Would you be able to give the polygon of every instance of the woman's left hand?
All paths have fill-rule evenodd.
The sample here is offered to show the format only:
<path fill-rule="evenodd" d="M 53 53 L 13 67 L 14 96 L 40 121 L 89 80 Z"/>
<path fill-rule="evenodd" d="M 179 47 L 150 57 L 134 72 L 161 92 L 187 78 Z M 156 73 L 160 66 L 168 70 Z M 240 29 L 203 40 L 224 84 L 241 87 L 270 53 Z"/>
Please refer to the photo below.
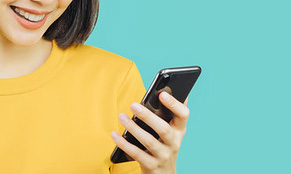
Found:
<path fill-rule="evenodd" d="M 132 111 L 136 116 L 147 124 L 159 134 L 161 140 L 158 140 L 150 134 L 142 129 L 125 114 L 120 114 L 119 119 L 125 128 L 141 143 L 146 147 L 148 151 L 144 151 L 132 144 L 127 141 L 120 135 L 116 132 L 112 132 L 111 135 L 117 146 L 127 153 L 127 154 L 140 163 L 142 174 L 176 174 L 176 162 L 179 149 L 184 135 L 186 131 L 186 126 L 187 120 L 189 116 L 189 110 L 187 107 L 187 98 L 184 104 L 183 104 L 177 100 L 172 96 L 166 92 L 162 92 L 159 96 L 159 98 L 163 105 L 170 109 L 174 114 L 172 121 L 168 123 L 140 104 L 138 103 L 134 103 L 130 106 Z"/>

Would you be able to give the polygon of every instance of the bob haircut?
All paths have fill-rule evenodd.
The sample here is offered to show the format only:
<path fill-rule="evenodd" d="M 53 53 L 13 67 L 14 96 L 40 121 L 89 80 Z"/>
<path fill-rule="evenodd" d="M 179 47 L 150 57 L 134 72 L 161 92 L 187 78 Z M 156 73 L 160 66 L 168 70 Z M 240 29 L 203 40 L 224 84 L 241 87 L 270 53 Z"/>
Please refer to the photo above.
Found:
<path fill-rule="evenodd" d="M 55 40 L 57 44 L 60 48 L 65 49 L 69 47 L 74 44 L 78 45 L 84 43 L 87 39 L 93 30 L 96 24 L 98 16 L 99 10 L 99 0 L 72 0 L 71 4 L 68 7 L 65 11 L 47 30 L 43 36 L 43 38 L 50 41 Z"/>

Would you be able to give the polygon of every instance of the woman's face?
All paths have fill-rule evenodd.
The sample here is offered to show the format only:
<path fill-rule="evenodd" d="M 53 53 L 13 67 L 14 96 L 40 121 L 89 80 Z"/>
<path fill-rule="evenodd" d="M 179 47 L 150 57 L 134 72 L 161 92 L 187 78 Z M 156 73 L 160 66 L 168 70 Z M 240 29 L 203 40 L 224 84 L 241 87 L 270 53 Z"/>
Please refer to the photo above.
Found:
<path fill-rule="evenodd" d="M 15 45 L 25 46 L 29 46 L 34 44 L 38 42 L 42 37 L 51 24 L 58 19 L 61 15 L 67 8 L 72 1 L 73 0 L 0 0 L 0 42 L 7 41 Z"/>

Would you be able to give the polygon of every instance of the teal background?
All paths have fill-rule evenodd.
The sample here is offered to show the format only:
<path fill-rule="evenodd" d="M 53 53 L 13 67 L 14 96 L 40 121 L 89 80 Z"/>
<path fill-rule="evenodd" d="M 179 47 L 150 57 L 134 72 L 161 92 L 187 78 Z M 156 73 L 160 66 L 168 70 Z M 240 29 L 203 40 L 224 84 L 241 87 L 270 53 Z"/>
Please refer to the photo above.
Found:
<path fill-rule="evenodd" d="M 147 89 L 157 71 L 162 68 L 189 65 L 198 65 L 202 67 L 203 71 L 201 76 L 190 95 L 189 106 L 191 113 L 188 122 L 188 128 L 179 153 L 177 165 L 178 174 L 291 174 L 291 143 L 290 139 L 291 127 L 291 81 L 291 59 L 291 36 L 290 32 L 291 0 L 246 0 L 242 1 L 234 0 L 205 0 L 201 1 L 193 0 L 181 0 L 177 1 L 169 0 L 155 0 L 139 1 L 135 0 L 117 1 L 110 1 L 100 0 L 100 15 L 95 30 L 86 43 L 118 54 L 134 61 L 137 64 Z"/>

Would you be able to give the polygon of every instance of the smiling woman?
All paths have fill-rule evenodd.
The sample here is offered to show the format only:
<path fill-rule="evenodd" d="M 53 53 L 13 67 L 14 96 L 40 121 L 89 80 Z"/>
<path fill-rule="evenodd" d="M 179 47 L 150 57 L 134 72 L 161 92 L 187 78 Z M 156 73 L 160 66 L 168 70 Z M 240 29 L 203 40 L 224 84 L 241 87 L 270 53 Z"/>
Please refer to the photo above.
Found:
<path fill-rule="evenodd" d="M 98 173 L 107 174 L 136 174 L 141 173 L 145 174 L 160 173 L 174 174 L 176 170 L 176 163 L 177 155 L 186 127 L 186 123 L 189 113 L 186 103 L 182 104 L 166 93 L 162 93 L 160 100 L 167 107 L 172 110 L 174 114 L 173 123 L 169 124 L 162 120 L 157 120 L 156 115 L 148 111 L 142 106 L 135 103 L 140 101 L 145 93 L 145 89 L 141 77 L 135 64 L 130 60 L 104 50 L 83 44 L 94 28 L 98 16 L 99 0 L 1 0 L 0 5 L 0 143 L 0 173 L 11 174 L 40 174 L 44 173 L 57 174 L 94 174 Z M 146 120 L 161 125 L 158 132 L 165 133 L 164 138 L 159 141 L 144 131 L 140 131 L 135 137 L 142 140 L 142 144 L 151 144 L 153 148 L 151 152 L 145 152 L 129 143 L 119 135 L 127 127 L 132 123 L 128 117 L 132 112 Z M 110 156 L 116 144 L 137 161 L 114 164 L 110 161 Z M 139 127 L 131 127 L 133 131 L 139 130 Z"/>
<path fill-rule="evenodd" d="M 93 0 L 75 1 L 69 0 L 47 1 L 38 0 L 28 3 L 25 1 L 6 0 L 0 2 L 0 13 L 1 17 L 0 28 L 3 35 L 9 40 L 19 45 L 31 45 L 39 41 L 43 37 L 48 40 L 56 39 L 58 45 L 62 48 L 66 48 L 75 43 L 79 44 L 84 42 L 88 37 L 94 28 L 98 16 L 99 2 L 98 0 Z M 7 25 L 7 21 L 9 21 L 9 25 Z"/>
<path fill-rule="evenodd" d="M 43 36 L 46 31 L 64 12 L 70 4 L 72 0 L 50 1 L 35 1 L 13 0 L 5 0 L 0 2 L 0 14 L 1 18 L 0 25 L 0 29 L 2 40 L 6 40 L 12 42 L 17 45 L 25 45 L 27 46 L 32 45 L 39 41 Z M 33 21 L 33 19 L 37 19 L 41 21 Z M 41 20 L 39 19 L 44 18 Z"/>

